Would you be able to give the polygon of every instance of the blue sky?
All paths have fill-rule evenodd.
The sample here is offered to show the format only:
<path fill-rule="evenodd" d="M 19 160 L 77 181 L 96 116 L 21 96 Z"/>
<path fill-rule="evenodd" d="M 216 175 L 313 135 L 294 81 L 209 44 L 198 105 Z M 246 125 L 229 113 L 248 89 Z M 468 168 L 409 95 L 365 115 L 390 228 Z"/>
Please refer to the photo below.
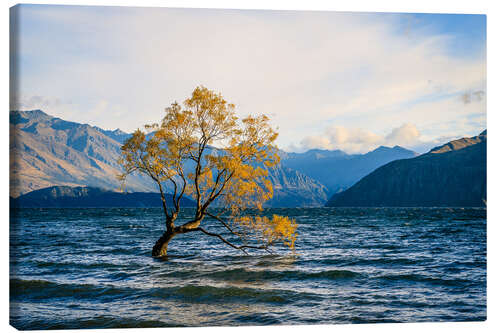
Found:
<path fill-rule="evenodd" d="M 163 109 L 175 100 L 182 101 L 199 83 L 219 92 L 236 105 L 239 115 L 267 113 L 281 133 L 277 144 L 284 150 L 301 151 L 312 148 L 341 149 L 350 152 L 365 152 L 381 145 L 400 145 L 422 152 L 435 145 L 453 138 L 476 135 L 486 127 L 486 17 L 481 15 L 410 14 L 229 10 L 23 5 L 14 9 L 17 24 L 18 52 L 14 54 L 18 90 L 11 100 L 11 109 L 42 109 L 48 113 L 69 120 L 88 123 L 108 129 L 120 128 L 128 132 L 161 118 Z"/>
<path fill-rule="evenodd" d="M 454 14 L 452 15 L 444 14 L 401 14 L 401 18 L 400 28 L 402 33 L 411 33 L 411 26 L 416 26 L 425 27 L 428 35 L 433 35 L 442 34 L 455 37 L 450 43 L 448 50 L 451 54 L 459 56 L 468 57 L 484 56 L 486 41 L 486 15 L 480 15 Z"/>

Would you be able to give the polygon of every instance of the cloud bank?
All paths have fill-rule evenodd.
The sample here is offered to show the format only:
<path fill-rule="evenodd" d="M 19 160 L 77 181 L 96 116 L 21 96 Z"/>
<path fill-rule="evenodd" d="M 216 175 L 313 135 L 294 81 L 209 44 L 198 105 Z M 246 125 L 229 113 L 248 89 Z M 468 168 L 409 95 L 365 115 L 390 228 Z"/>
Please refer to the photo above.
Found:
<path fill-rule="evenodd" d="M 277 142 L 280 147 L 344 147 L 351 150 L 362 149 L 362 144 L 410 144 L 418 131 L 421 139 L 428 141 L 447 135 L 471 135 L 486 127 L 486 74 L 485 45 L 474 53 L 459 53 L 452 50 L 451 45 L 461 44 L 460 36 L 440 31 L 427 22 L 413 23 L 410 32 L 405 28 L 412 15 L 320 12 L 305 12 L 106 7 L 25 6 L 20 9 L 21 26 L 16 68 L 20 99 L 60 117 L 112 129 L 119 127 L 127 131 L 160 119 L 163 109 L 175 100 L 181 101 L 188 96 L 195 86 L 202 84 L 221 93 L 236 106 L 240 116 L 263 113 L 269 115 L 281 134 Z M 72 102 L 58 104 L 42 102 L 55 99 Z M 403 124 L 417 128 L 404 128 L 392 133 Z M 39 104 L 35 103 L 34 96 L 40 96 Z"/>
<path fill-rule="evenodd" d="M 330 150 L 339 149 L 349 153 L 364 153 L 380 146 L 391 146 L 400 145 L 406 147 L 412 147 L 421 144 L 420 139 L 420 133 L 416 126 L 410 123 L 406 123 L 394 129 L 388 134 L 384 136 L 376 134 L 370 131 L 358 128 L 348 128 L 340 126 L 332 126 L 328 128 L 320 135 L 307 137 L 302 140 L 299 147 L 292 147 L 292 150 L 304 151 L 310 149 L 326 149 Z"/>

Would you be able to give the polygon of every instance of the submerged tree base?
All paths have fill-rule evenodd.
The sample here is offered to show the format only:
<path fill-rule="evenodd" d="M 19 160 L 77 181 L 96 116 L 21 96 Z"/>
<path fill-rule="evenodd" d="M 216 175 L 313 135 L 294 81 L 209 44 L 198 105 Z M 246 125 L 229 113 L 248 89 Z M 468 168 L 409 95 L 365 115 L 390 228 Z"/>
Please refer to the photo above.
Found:
<path fill-rule="evenodd" d="M 155 257 L 165 257 L 167 254 L 168 244 L 170 241 L 175 235 L 174 233 L 170 232 L 164 232 L 163 234 L 157 241 L 153 247 L 152 252 L 152 256 Z"/>

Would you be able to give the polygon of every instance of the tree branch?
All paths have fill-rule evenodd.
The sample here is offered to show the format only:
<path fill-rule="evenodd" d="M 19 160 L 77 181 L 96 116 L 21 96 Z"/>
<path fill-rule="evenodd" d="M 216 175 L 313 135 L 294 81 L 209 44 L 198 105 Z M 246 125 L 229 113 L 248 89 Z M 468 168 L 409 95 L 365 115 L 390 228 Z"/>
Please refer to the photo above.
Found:
<path fill-rule="evenodd" d="M 195 176 L 194 181 L 196 193 L 197 207 L 197 214 L 199 214 L 201 206 L 201 196 L 199 186 L 199 178 L 201 171 L 201 165 L 202 155 L 205 148 L 205 144 L 201 145 L 202 144 L 198 143 L 198 153 L 195 171 Z"/>
<path fill-rule="evenodd" d="M 184 194 L 187 184 L 182 167 L 182 166 L 178 169 L 180 169 L 179 175 L 183 181 L 183 185 L 180 193 L 178 197 L 177 196 L 177 201 L 176 203 L 178 211 L 177 212 L 179 211 L 180 205 L 180 201 L 182 197 Z"/>
<path fill-rule="evenodd" d="M 153 173 L 150 169 L 146 167 L 146 164 L 143 157 L 141 157 L 141 159 L 144 168 L 152 179 L 156 182 L 159 188 L 160 193 L 162 202 L 162 206 L 165 214 L 166 220 L 167 229 L 171 228 L 172 219 L 168 212 L 168 210 L 166 204 L 166 200 L 164 194 L 163 188 L 161 184 L 161 182 L 158 176 L 159 175 L 153 175 Z"/>
<path fill-rule="evenodd" d="M 171 177 L 167 178 L 173 183 L 174 188 L 174 192 L 172 196 L 172 199 L 174 207 L 177 213 L 179 212 L 179 208 L 176 201 L 177 189 L 177 184 Z"/>
<path fill-rule="evenodd" d="M 216 178 L 215 184 L 214 184 L 211 192 L 206 203 L 203 206 L 202 211 L 203 211 L 207 208 L 211 201 L 213 201 L 212 198 L 218 186 L 219 186 L 220 178 L 222 175 L 222 174 L 226 172 L 226 171 L 225 167 L 224 169 L 219 171 Z"/>
<path fill-rule="evenodd" d="M 273 252 L 268 249 L 269 245 L 254 246 L 248 245 L 243 245 L 239 246 L 235 245 L 228 241 L 219 234 L 214 233 L 206 231 L 206 230 L 200 227 L 191 230 L 194 231 L 200 231 L 210 236 L 219 238 L 221 241 L 234 248 L 240 250 L 246 254 L 248 255 L 248 254 L 245 250 L 246 248 L 259 249 L 263 249 L 270 253 L 272 253 Z"/>
<path fill-rule="evenodd" d="M 218 216 L 216 215 L 214 215 L 208 212 L 206 212 L 207 215 L 217 220 L 222 223 L 227 230 L 233 234 L 240 237 L 242 236 L 237 232 L 236 232 L 223 220 Z"/>
<path fill-rule="evenodd" d="M 201 212 L 204 213 L 205 213 L 206 210 L 211 203 L 220 196 L 225 187 L 228 182 L 232 177 L 234 173 L 234 169 L 229 176 L 224 180 L 220 188 L 215 194 L 215 196 L 213 193 L 216 188 L 216 186 L 214 186 L 214 188 L 210 197 L 205 203 L 202 208 Z"/>

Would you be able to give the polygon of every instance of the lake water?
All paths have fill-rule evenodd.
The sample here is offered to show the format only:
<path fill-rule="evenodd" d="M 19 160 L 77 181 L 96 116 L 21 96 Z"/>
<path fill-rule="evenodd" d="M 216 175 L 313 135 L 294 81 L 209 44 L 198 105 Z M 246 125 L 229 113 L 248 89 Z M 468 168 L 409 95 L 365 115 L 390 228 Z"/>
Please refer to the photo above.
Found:
<path fill-rule="evenodd" d="M 10 323 L 18 329 L 45 329 L 188 326 L 367 323 L 378 322 L 479 321 L 486 319 L 486 209 L 408 208 L 352 209 L 318 208 L 314 209 L 270 209 L 267 214 L 277 213 L 295 218 L 299 224 L 295 255 L 283 249 L 272 255 L 265 252 L 252 252 L 247 256 L 213 238 L 200 233 L 192 233 L 175 237 L 169 246 L 170 258 L 166 261 L 150 258 L 151 247 L 163 231 L 163 218 L 161 209 L 24 209 L 11 212 L 10 231 Z M 206 229 L 218 231 L 215 221 L 206 221 Z M 191 211 L 187 209 L 181 219 L 186 218 Z"/>

